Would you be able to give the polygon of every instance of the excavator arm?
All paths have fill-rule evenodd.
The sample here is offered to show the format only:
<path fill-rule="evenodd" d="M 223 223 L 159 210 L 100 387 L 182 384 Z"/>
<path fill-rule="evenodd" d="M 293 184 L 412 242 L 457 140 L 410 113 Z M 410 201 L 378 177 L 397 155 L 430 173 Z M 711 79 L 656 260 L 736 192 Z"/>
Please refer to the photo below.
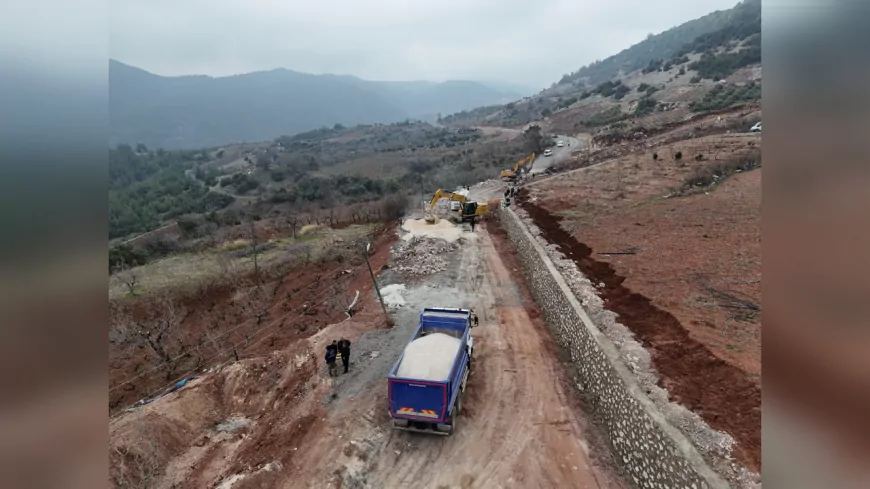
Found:
<path fill-rule="evenodd" d="M 446 192 L 442 189 L 438 189 L 440 190 L 436 191 L 431 201 L 429 207 L 429 211 L 433 208 L 441 198 L 446 198 L 450 200 L 454 200 L 460 202 L 460 204 L 465 204 L 467 200 L 463 195 L 456 193 Z"/>
<path fill-rule="evenodd" d="M 525 167 L 533 162 L 535 158 L 535 153 L 531 153 L 531 154 L 527 156 L 522 158 L 516 162 L 512 169 L 501 171 L 501 178 L 514 179 L 518 174 L 521 168 Z"/>

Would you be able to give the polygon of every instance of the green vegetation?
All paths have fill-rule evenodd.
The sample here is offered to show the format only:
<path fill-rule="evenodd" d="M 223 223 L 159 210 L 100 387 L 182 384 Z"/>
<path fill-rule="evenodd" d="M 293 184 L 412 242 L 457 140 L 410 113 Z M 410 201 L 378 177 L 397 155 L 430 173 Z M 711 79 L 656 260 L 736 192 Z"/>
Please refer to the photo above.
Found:
<path fill-rule="evenodd" d="M 597 113 L 584 122 L 584 125 L 588 127 L 593 127 L 602 126 L 621 121 L 628 117 L 628 115 L 623 113 L 622 112 L 619 106 L 614 106 L 606 110 L 598 113 Z"/>
<path fill-rule="evenodd" d="M 739 69 L 754 64 L 761 63 L 761 39 L 760 35 L 756 35 L 747 42 L 747 44 L 738 51 L 718 54 L 714 54 L 706 53 L 702 55 L 701 59 L 690 64 L 689 68 L 697 71 L 699 77 L 716 80 L 723 79 L 727 77 Z"/>
<path fill-rule="evenodd" d="M 623 84 L 621 80 L 614 81 L 607 81 L 602 83 L 592 90 L 592 94 L 599 94 L 604 97 L 614 96 L 617 100 L 622 98 L 631 90 Z"/>
<path fill-rule="evenodd" d="M 717 110 L 727 108 L 739 103 L 758 100 L 761 98 L 761 86 L 753 82 L 741 86 L 717 84 L 707 93 L 701 101 L 692 104 L 692 110 L 695 112 L 701 112 Z"/>
<path fill-rule="evenodd" d="M 128 145 L 121 145 L 110 151 L 109 170 L 109 239 L 150 230 L 159 226 L 162 221 L 188 213 L 204 213 L 224 208 L 235 200 L 232 196 L 209 191 L 202 183 L 188 176 L 186 172 L 193 168 L 197 151 L 152 151 L 145 153 L 137 153 Z"/>
<path fill-rule="evenodd" d="M 690 174 L 685 178 L 681 186 L 674 191 L 674 195 L 686 196 L 699 191 L 708 191 L 716 187 L 734 173 L 753 170 L 762 166 L 762 160 L 760 152 L 754 154 L 735 156 L 726 160 L 706 164 L 698 167 Z"/>
<path fill-rule="evenodd" d="M 642 71 L 643 74 L 646 74 L 662 70 L 663 59 L 652 59 L 648 64 Z"/>
<path fill-rule="evenodd" d="M 563 77 L 559 82 L 565 84 L 570 83 L 580 87 L 587 86 L 596 86 L 617 76 L 621 70 L 625 73 L 646 68 L 655 60 L 659 60 L 660 66 L 665 63 L 662 60 L 681 57 L 696 50 L 693 46 L 705 44 L 699 38 L 707 39 L 706 35 L 720 31 L 730 32 L 732 36 L 741 36 L 744 31 L 739 27 L 747 22 L 754 23 L 756 16 L 760 19 L 761 0 L 746 0 L 731 9 L 723 11 L 717 11 L 655 35 L 649 35 L 647 39 L 604 60 L 597 61 Z M 746 32 L 755 29 L 755 26 L 745 28 Z M 672 64 L 679 64 L 676 59 Z M 760 26 L 755 32 L 760 32 Z"/>
<path fill-rule="evenodd" d="M 226 187 L 232 185 L 237 194 L 245 194 L 259 186 L 259 182 L 242 173 L 238 173 L 231 177 L 227 177 L 220 180 L 220 187 Z"/>
<path fill-rule="evenodd" d="M 726 24 L 715 30 L 700 35 L 679 50 L 676 56 L 683 56 L 692 52 L 705 53 L 711 53 L 720 47 L 755 36 L 761 36 L 761 0 L 746 0 L 732 9 L 732 16 Z"/>
<path fill-rule="evenodd" d="M 466 122 L 465 121 L 473 120 L 480 122 L 483 118 L 493 114 L 505 108 L 509 110 L 513 108 L 513 103 L 510 103 L 505 106 L 497 105 L 491 105 L 468 110 L 464 110 L 447 116 L 442 118 L 439 122 L 443 124 L 448 124 L 460 121 Z"/>
<path fill-rule="evenodd" d="M 658 103 L 656 100 L 649 96 L 645 96 L 639 100 L 634 113 L 637 116 L 645 115 L 653 112 L 655 109 Z"/>
<path fill-rule="evenodd" d="M 129 245 L 122 244 L 109 249 L 109 271 L 111 272 L 126 267 L 134 267 L 144 264 L 149 260 L 145 252 L 135 249 Z"/>
<path fill-rule="evenodd" d="M 626 96 L 624 95 L 629 94 L 630 90 L 627 86 L 620 83 L 616 88 L 614 92 L 613 96 L 615 100 L 620 100 Z"/>

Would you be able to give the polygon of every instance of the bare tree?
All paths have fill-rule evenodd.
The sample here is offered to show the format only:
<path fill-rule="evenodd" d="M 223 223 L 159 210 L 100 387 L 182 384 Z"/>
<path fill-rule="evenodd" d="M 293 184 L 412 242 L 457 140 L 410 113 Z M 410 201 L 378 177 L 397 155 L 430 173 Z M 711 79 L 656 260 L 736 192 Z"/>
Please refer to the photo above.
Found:
<path fill-rule="evenodd" d="M 136 295 L 136 290 L 140 282 L 140 278 L 137 270 L 124 266 L 116 275 L 128 289 L 129 295 L 134 296 Z"/>
<path fill-rule="evenodd" d="M 290 226 L 292 231 L 293 237 L 295 240 L 297 237 L 297 229 L 300 222 L 299 215 L 293 214 L 286 218 L 286 223 Z"/>
<path fill-rule="evenodd" d="M 116 446 L 112 447 L 109 454 L 110 464 L 110 477 L 115 487 L 121 488 L 144 489 L 154 487 L 157 483 L 162 470 L 161 464 L 156 454 L 161 449 L 157 446 L 157 433 L 149 432 L 136 437 L 136 444 L 130 447 L 124 446 Z"/>
<path fill-rule="evenodd" d="M 337 222 L 337 213 L 335 207 L 331 207 L 326 211 L 324 219 L 328 226 L 334 227 Z"/>
<path fill-rule="evenodd" d="M 136 337 L 136 325 L 129 313 L 123 305 L 117 301 L 109 301 L 109 342 L 113 349 L 117 349 L 124 350 L 133 344 Z"/>
<path fill-rule="evenodd" d="M 167 378 L 171 377 L 181 359 L 180 357 L 187 348 L 180 334 L 179 327 L 183 315 L 178 305 L 170 297 L 164 296 L 155 300 L 149 308 L 149 313 L 145 320 L 140 322 L 138 333 L 141 339 L 157 356 L 167 373 Z"/>

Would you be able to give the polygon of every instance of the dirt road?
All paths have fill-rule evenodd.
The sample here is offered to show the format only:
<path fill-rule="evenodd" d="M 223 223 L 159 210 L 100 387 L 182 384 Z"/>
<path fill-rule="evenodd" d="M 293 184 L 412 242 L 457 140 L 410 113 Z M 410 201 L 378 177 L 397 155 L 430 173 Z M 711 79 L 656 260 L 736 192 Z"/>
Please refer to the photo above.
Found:
<path fill-rule="evenodd" d="M 593 426 L 586 421 L 559 350 L 524 285 L 519 268 L 503 234 L 491 223 L 472 233 L 466 225 L 456 250 L 443 255 L 449 263 L 446 270 L 402 284 L 402 304 L 391 312 L 397 324 L 391 329 L 360 331 L 362 322 L 380 321 L 380 307 L 374 307 L 346 322 L 329 327 L 284 355 L 288 361 L 273 360 L 249 369 L 257 375 L 229 391 L 227 385 L 236 385 L 236 379 L 204 380 L 168 399 L 147 407 L 154 414 L 184 403 L 186 412 L 198 419 L 190 430 L 190 448 L 180 447 L 170 459 L 160 488 L 184 481 L 184 486 L 235 489 L 254 487 L 312 488 L 404 488 L 626 488 L 602 454 Z M 427 306 L 472 307 L 480 317 L 480 326 L 474 329 L 475 358 L 456 433 L 448 437 L 393 431 L 387 409 L 385 376 L 416 326 L 420 310 Z M 325 375 L 319 353 L 325 342 L 342 334 L 353 339 L 351 372 L 333 381 Z M 238 403 L 238 389 L 244 388 L 243 408 L 228 409 L 207 421 L 190 411 L 196 407 Z M 233 392 L 232 401 L 203 401 L 200 396 L 215 389 L 209 385 L 222 386 L 214 392 Z M 404 280 L 396 271 L 386 270 L 381 276 L 381 287 Z M 261 393 L 252 392 L 272 378 L 282 378 L 275 387 L 263 386 Z M 136 435 L 128 420 L 127 427 L 117 426 L 112 431 Z M 231 437 L 216 427 L 241 426 Z M 155 418 L 142 412 L 140 423 L 155 425 Z M 166 418 L 178 416 L 164 411 Z"/>
<path fill-rule="evenodd" d="M 567 136 L 559 135 L 557 140 L 564 143 L 563 147 L 555 146 L 551 148 L 553 154 L 550 156 L 539 155 L 535 160 L 529 174 L 535 174 L 543 173 L 547 169 L 564 160 L 569 157 L 572 152 L 578 151 L 583 148 L 583 143 L 579 140 L 575 138 Z"/>
<path fill-rule="evenodd" d="M 408 286 L 404 297 L 408 304 L 398 311 L 400 346 L 406 341 L 421 308 L 428 306 L 465 306 L 473 308 L 480 316 L 480 326 L 474 329 L 475 357 L 457 433 L 447 438 L 391 430 L 387 413 L 383 377 L 350 409 L 332 414 L 328 439 L 339 441 L 329 450 L 313 452 L 297 466 L 317 468 L 301 477 L 294 473 L 282 481 L 288 487 L 310 487 L 311 481 L 330 480 L 338 487 L 424 487 L 439 488 L 504 487 L 589 488 L 622 487 L 610 470 L 597 465 L 586 440 L 589 427 L 580 410 L 554 343 L 522 285 L 515 282 L 517 264 L 504 262 L 486 228 L 465 235 L 465 242 L 445 273 L 430 277 L 424 285 Z M 388 369 L 395 356 L 391 356 L 384 366 Z"/>

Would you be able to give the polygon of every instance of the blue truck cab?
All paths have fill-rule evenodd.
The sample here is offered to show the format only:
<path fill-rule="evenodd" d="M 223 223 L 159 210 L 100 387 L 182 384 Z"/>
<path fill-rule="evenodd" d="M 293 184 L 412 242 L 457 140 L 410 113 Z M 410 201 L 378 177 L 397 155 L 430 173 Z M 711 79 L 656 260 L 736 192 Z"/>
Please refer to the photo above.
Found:
<path fill-rule="evenodd" d="M 450 435 L 455 431 L 461 407 L 461 396 L 465 389 L 470 370 L 473 347 L 473 339 L 470 334 L 472 323 L 472 313 L 468 308 L 425 308 L 420 315 L 420 322 L 408 344 L 422 336 L 433 333 L 447 334 L 462 341 L 453 361 L 449 376 L 445 381 L 436 381 L 398 377 L 397 373 L 404 357 L 404 350 L 392 368 L 388 376 L 388 389 L 389 411 L 394 429 L 445 435 Z"/>

